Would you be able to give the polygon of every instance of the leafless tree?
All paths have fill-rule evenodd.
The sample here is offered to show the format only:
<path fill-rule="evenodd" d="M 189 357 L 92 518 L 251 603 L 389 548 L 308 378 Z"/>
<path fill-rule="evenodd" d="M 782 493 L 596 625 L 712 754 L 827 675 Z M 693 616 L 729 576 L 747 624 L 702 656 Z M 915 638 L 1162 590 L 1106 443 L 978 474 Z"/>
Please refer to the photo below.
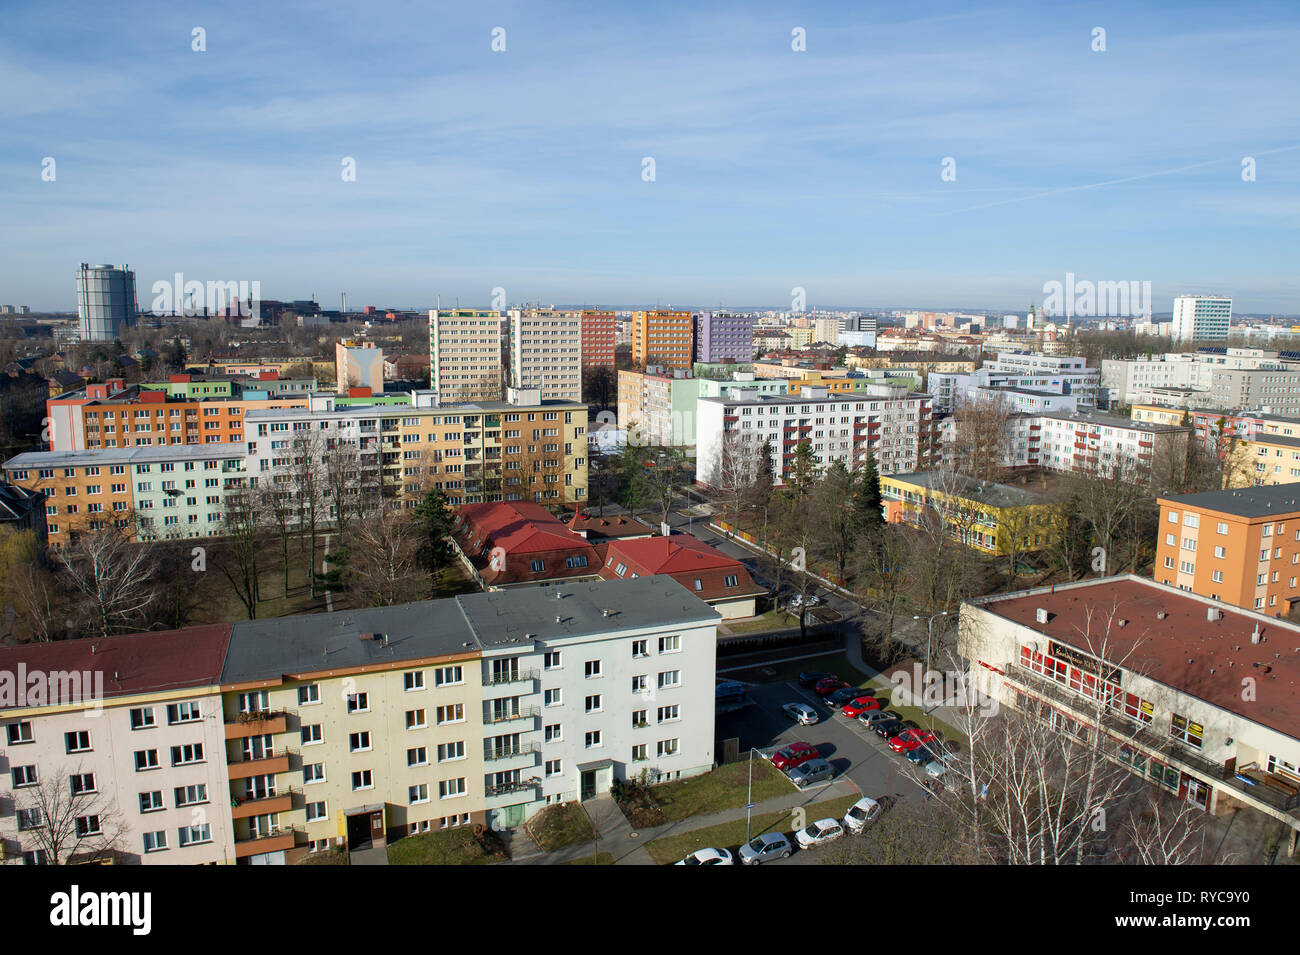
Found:
<path fill-rule="evenodd" d="M 61 586 L 57 577 L 46 569 L 35 564 L 27 564 L 11 570 L 11 586 L 31 639 L 40 642 L 48 642 L 64 634 L 68 628 L 63 622 L 71 620 L 72 609 L 67 594 Z"/>
<path fill-rule="evenodd" d="M 349 539 L 348 585 L 361 606 L 388 606 L 416 600 L 425 580 L 418 563 L 419 531 L 410 518 L 395 508 L 374 512 L 354 527 Z"/>
<path fill-rule="evenodd" d="M 972 397 L 960 403 L 952 414 L 949 426 L 950 440 L 946 443 L 944 451 L 945 464 L 951 470 L 977 480 L 995 482 L 1001 480 L 1005 473 L 1006 451 L 1011 411 L 1001 395 Z"/>
<path fill-rule="evenodd" d="M 233 489 L 225 495 L 222 529 L 226 537 L 225 546 L 218 550 L 213 562 L 230 583 L 237 597 L 245 607 L 249 619 L 255 619 L 260 596 L 258 554 L 263 527 L 263 512 L 248 489 Z"/>
<path fill-rule="evenodd" d="M 74 769 L 63 768 L 41 779 L 36 786 L 15 790 L 15 809 L 25 817 L 19 831 L 31 839 L 45 855 L 49 864 L 60 865 L 113 857 L 122 850 L 125 829 L 120 812 L 107 794 L 110 784 L 100 789 L 96 781 L 87 778 L 83 768 L 80 764 Z"/>
<path fill-rule="evenodd" d="M 317 596 L 317 583 L 315 569 L 315 560 L 317 540 L 327 506 L 326 500 L 327 484 L 323 459 L 326 455 L 326 443 L 320 432 L 305 429 L 294 432 L 290 443 L 292 484 L 297 511 L 300 551 L 306 542 L 306 561 L 311 597 Z"/>
<path fill-rule="evenodd" d="M 153 586 L 155 567 L 150 545 L 131 542 L 125 533 L 115 528 L 80 533 L 74 542 L 54 552 L 56 560 L 74 591 L 81 596 L 87 607 L 92 627 L 103 636 L 140 627 L 146 610 L 155 597 Z"/>

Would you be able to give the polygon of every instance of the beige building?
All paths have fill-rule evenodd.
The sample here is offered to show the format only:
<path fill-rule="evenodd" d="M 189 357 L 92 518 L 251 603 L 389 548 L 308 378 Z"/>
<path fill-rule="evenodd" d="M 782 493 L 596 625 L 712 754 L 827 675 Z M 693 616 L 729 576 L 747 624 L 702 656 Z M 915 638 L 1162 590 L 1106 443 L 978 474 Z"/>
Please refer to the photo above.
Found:
<path fill-rule="evenodd" d="M 496 401 L 501 399 L 503 382 L 501 317 L 497 310 L 456 309 L 444 310 L 435 309 L 429 311 L 429 338 L 431 373 L 431 387 L 443 405 L 472 401 Z"/>
<path fill-rule="evenodd" d="M 582 311 L 532 308 L 510 310 L 509 315 L 509 384 L 514 388 L 539 390 L 543 399 L 578 401 L 582 398 Z"/>

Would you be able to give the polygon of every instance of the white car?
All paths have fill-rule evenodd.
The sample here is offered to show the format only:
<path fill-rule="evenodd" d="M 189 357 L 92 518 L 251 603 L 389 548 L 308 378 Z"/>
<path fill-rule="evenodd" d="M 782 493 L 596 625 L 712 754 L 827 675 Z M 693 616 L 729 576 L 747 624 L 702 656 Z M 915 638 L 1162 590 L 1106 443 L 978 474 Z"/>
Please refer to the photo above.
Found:
<path fill-rule="evenodd" d="M 675 865 L 734 865 L 733 856 L 727 849 L 705 848 L 690 854 Z"/>
<path fill-rule="evenodd" d="M 813 823 L 795 834 L 796 840 L 801 849 L 806 849 L 825 844 L 835 840 L 844 835 L 844 828 L 838 820 L 831 818 L 827 818 Z"/>
<path fill-rule="evenodd" d="M 882 806 L 877 800 L 864 796 L 849 808 L 843 820 L 843 824 L 851 833 L 859 833 L 878 818 L 882 811 Z"/>
<path fill-rule="evenodd" d="M 815 725 L 819 720 L 817 713 L 812 707 L 803 703 L 793 702 L 782 705 L 781 709 L 789 718 L 802 725 Z"/>

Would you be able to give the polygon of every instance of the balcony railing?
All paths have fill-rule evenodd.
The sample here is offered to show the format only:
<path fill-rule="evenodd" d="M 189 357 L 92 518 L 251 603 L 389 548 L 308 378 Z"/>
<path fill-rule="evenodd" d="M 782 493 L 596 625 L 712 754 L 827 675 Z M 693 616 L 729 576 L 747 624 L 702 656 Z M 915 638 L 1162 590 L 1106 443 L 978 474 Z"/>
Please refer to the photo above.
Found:
<path fill-rule="evenodd" d="M 540 713 L 540 708 L 536 706 L 526 706 L 507 711 L 495 711 L 489 708 L 485 710 L 484 722 L 493 724 L 537 717 Z"/>
<path fill-rule="evenodd" d="M 484 686 L 498 686 L 507 684 L 532 681 L 538 677 L 539 670 L 534 669 L 528 669 L 499 674 L 493 674 L 484 680 Z"/>
<path fill-rule="evenodd" d="M 495 761 L 532 755 L 540 751 L 538 743 L 523 743 L 511 746 L 497 747 L 485 742 L 485 761 Z"/>
<path fill-rule="evenodd" d="M 497 785 L 485 785 L 485 796 L 489 798 L 514 794 L 534 790 L 541 782 L 537 780 L 521 780 Z"/>

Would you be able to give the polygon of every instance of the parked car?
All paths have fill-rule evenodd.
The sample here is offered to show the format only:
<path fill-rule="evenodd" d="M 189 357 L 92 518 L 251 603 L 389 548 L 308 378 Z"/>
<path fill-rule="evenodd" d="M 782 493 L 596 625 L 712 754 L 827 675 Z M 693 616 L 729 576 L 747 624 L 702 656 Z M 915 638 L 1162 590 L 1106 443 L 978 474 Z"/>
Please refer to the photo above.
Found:
<path fill-rule="evenodd" d="M 929 746 L 924 745 L 918 746 L 908 751 L 904 755 L 908 761 L 920 765 L 933 759 L 937 758 L 936 752 L 931 748 L 936 744 L 932 742 Z"/>
<path fill-rule="evenodd" d="M 732 854 L 726 848 L 705 848 L 693 852 L 680 861 L 675 865 L 734 865 Z"/>
<path fill-rule="evenodd" d="M 844 828 L 838 820 L 831 818 L 827 818 L 815 822 L 795 834 L 796 841 L 800 847 L 806 849 L 825 844 L 839 838 L 844 835 Z"/>
<path fill-rule="evenodd" d="M 838 690 L 845 688 L 849 686 L 847 682 L 840 678 L 832 675 L 822 679 L 814 687 L 814 691 L 820 696 L 824 697 Z"/>
<path fill-rule="evenodd" d="M 797 787 L 802 789 L 819 782 L 828 781 L 834 777 L 834 768 L 827 760 L 820 758 L 814 758 L 803 762 L 786 770 L 786 774 Z"/>
<path fill-rule="evenodd" d="M 738 702 L 744 699 L 747 689 L 745 685 L 737 682 L 724 682 L 715 687 L 715 702 L 719 704 Z"/>
<path fill-rule="evenodd" d="M 861 697 L 865 694 L 857 687 L 849 685 L 836 690 L 825 697 L 825 703 L 829 706 L 838 708 L 853 700 Z"/>
<path fill-rule="evenodd" d="M 819 720 L 817 713 L 812 707 L 803 703 L 793 702 L 782 705 L 781 710 L 794 721 L 802 725 L 815 725 Z"/>
<path fill-rule="evenodd" d="M 799 674 L 798 679 L 801 686 L 805 688 L 813 688 L 817 683 L 826 678 L 835 675 L 822 671 L 806 671 Z"/>
<path fill-rule="evenodd" d="M 772 764 L 779 770 L 784 771 L 811 759 L 820 758 L 820 751 L 810 744 L 800 741 L 788 745 L 776 751 L 771 758 Z"/>
<path fill-rule="evenodd" d="M 937 738 L 931 731 L 914 728 L 910 728 L 889 740 L 889 748 L 895 752 L 905 753 L 931 742 Z"/>
<path fill-rule="evenodd" d="M 870 797 L 864 796 L 849 808 L 843 820 L 843 824 L 848 831 L 852 833 L 860 832 L 878 818 L 884 809 L 880 802 Z"/>
<path fill-rule="evenodd" d="M 893 719 L 886 719 L 873 724 L 873 729 L 877 736 L 887 739 L 906 729 L 901 720 Z"/>
<path fill-rule="evenodd" d="M 941 780 L 945 778 L 948 766 L 946 761 L 941 758 L 935 758 L 922 764 L 922 768 L 929 777 L 937 780 Z"/>
<path fill-rule="evenodd" d="M 901 719 L 898 713 L 891 710 L 875 709 L 862 712 L 858 717 L 859 721 L 869 726 L 873 726 L 881 722 L 888 721 L 898 721 L 901 725 Z"/>
<path fill-rule="evenodd" d="M 855 719 L 867 712 L 879 710 L 880 704 L 874 697 L 866 696 L 858 696 L 843 705 L 841 713 L 848 718 Z"/>
<path fill-rule="evenodd" d="M 757 837 L 748 843 L 741 846 L 738 853 L 742 864 L 749 865 L 758 865 L 775 858 L 788 858 L 793 851 L 793 847 L 790 841 L 783 833 L 768 833 Z"/>

